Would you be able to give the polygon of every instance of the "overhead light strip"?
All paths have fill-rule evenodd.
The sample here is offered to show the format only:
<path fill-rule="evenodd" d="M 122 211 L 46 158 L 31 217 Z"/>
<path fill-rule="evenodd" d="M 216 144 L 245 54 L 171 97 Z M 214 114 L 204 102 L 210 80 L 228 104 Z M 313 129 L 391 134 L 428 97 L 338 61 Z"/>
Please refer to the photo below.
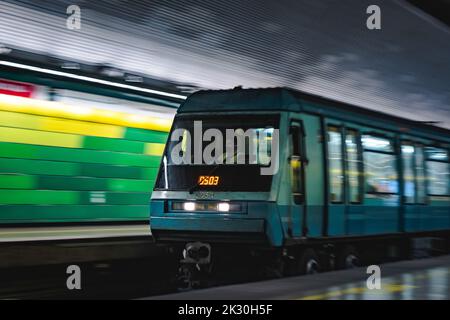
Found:
<path fill-rule="evenodd" d="M 77 75 L 65 72 L 48 69 L 27 65 L 12 62 L 8 61 L 0 61 L 0 65 L 21 69 L 53 75 L 63 77 L 84 81 L 105 85 L 114 87 L 136 91 L 146 93 L 158 95 L 173 98 L 186 100 L 187 96 L 149 89 L 118 83 L 100 79 L 84 76 Z"/>

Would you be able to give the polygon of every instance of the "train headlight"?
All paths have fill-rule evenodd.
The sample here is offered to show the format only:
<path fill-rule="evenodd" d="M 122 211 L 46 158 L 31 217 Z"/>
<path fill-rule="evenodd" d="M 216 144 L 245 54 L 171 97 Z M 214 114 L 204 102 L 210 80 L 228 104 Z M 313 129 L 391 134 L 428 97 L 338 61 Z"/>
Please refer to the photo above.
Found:
<path fill-rule="evenodd" d="M 185 202 L 183 205 L 184 210 L 187 211 L 194 211 L 196 207 L 195 203 L 193 202 Z"/>
<path fill-rule="evenodd" d="M 242 204 L 238 203 L 226 201 L 221 202 L 211 201 L 195 201 L 189 200 L 187 201 L 176 201 L 172 202 L 171 206 L 171 210 L 178 212 L 192 212 L 194 211 L 198 213 L 211 213 L 215 212 L 226 213 L 242 213 Z"/>
<path fill-rule="evenodd" d="M 217 208 L 218 211 L 223 212 L 229 212 L 230 210 L 230 204 L 225 202 L 223 203 L 218 203 Z"/>

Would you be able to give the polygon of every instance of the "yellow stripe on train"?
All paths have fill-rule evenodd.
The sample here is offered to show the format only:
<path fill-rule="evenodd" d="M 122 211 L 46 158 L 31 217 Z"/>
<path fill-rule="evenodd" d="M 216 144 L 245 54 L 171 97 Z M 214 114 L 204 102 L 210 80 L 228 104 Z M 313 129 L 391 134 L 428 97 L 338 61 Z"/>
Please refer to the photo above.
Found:
<path fill-rule="evenodd" d="M 26 98 L 11 96 L 0 94 L 0 110 L 7 111 L 25 113 L 60 118 L 64 118 L 74 120 L 86 121 L 120 126 L 168 132 L 171 126 L 172 120 L 158 117 L 106 110 L 92 108 L 81 106 L 73 106 L 58 102 L 49 101 Z"/>
<path fill-rule="evenodd" d="M 124 135 L 125 128 L 123 127 L 103 124 L 99 124 L 79 121 L 72 120 L 49 118 L 45 118 L 42 122 L 41 130 L 48 131 L 52 131 L 77 134 L 89 136 L 95 136 L 111 138 L 122 138 Z"/>
<path fill-rule="evenodd" d="M 48 132 L 33 130 L 23 129 L 4 127 L 0 127 L 0 142 L 8 142 L 26 144 L 30 144 L 47 146 L 51 146 L 71 148 L 81 148 L 82 146 L 83 137 L 78 135 L 58 133 Z"/>
<path fill-rule="evenodd" d="M 164 152 L 165 144 L 155 143 L 146 143 L 145 147 L 144 154 L 149 155 L 158 156 L 162 156 L 163 152 Z"/>
<path fill-rule="evenodd" d="M 0 126 L 47 131 L 93 136 L 112 138 L 123 138 L 125 129 L 122 127 L 118 126 L 66 119 L 32 115 L 15 112 L 0 111 Z"/>

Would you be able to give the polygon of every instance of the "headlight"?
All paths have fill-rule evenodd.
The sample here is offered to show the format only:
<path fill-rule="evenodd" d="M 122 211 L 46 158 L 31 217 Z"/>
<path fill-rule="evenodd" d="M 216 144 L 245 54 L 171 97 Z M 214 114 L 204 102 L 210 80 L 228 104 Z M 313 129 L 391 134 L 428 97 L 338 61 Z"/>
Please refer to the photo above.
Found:
<path fill-rule="evenodd" d="M 229 212 L 230 210 L 230 204 L 228 203 L 218 203 L 217 208 L 218 211 L 223 212 Z"/>
<path fill-rule="evenodd" d="M 195 203 L 193 202 L 185 202 L 183 206 L 184 210 L 187 211 L 194 211 L 196 207 Z"/>
<path fill-rule="evenodd" d="M 179 201 L 174 201 L 171 205 L 171 210 L 178 211 L 199 212 L 203 212 L 208 213 L 206 212 L 237 213 L 242 212 L 242 206 L 240 203 L 230 202 L 201 201 L 185 201 L 187 202 Z"/>

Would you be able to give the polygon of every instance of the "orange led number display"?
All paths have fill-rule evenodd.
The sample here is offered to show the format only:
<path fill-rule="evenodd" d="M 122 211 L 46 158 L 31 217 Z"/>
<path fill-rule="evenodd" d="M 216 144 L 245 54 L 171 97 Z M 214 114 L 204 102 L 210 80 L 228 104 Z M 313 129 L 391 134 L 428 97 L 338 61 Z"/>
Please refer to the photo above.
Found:
<path fill-rule="evenodd" d="M 198 183 L 201 186 L 217 186 L 219 183 L 219 176 L 199 176 Z"/>

